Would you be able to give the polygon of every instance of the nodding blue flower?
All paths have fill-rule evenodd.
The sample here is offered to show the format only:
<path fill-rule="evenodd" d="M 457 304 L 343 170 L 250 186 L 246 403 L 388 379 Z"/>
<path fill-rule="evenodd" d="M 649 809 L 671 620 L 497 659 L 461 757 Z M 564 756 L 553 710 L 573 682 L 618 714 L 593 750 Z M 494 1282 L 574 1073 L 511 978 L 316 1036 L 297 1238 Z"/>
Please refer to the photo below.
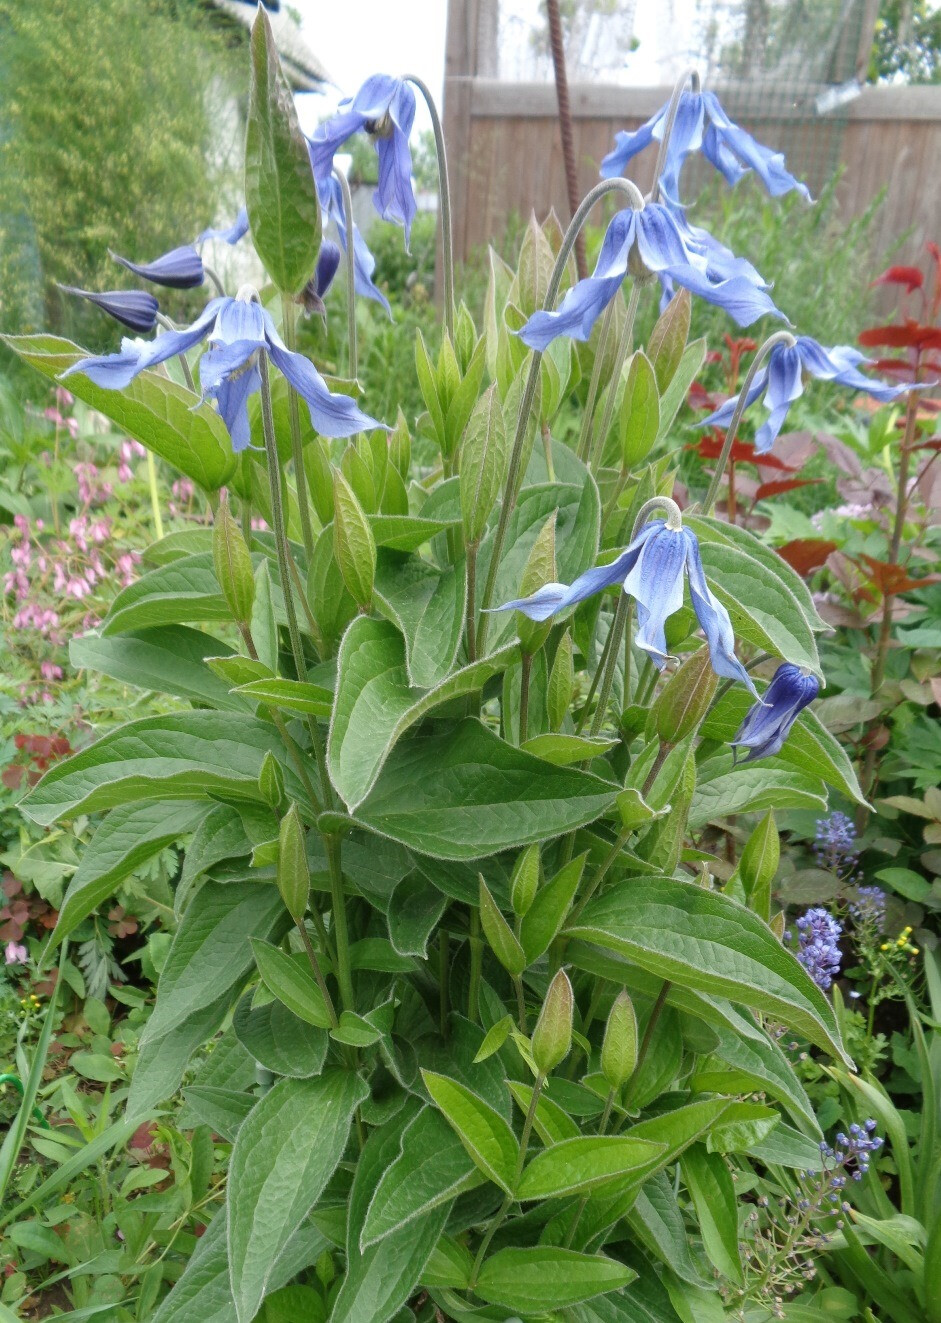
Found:
<path fill-rule="evenodd" d="M 679 195 L 679 176 L 687 156 L 698 150 L 721 172 L 729 184 L 733 185 L 751 169 L 756 173 L 771 196 L 779 196 L 795 189 L 810 201 L 809 189 L 786 169 L 783 155 L 760 144 L 749 134 L 731 121 L 714 93 L 686 91 L 681 96 L 660 180 L 664 194 L 677 201 Z M 621 131 L 616 136 L 616 147 L 602 160 L 601 177 L 610 177 L 622 174 L 628 162 L 651 143 L 662 141 L 669 107 L 668 103 L 635 132 Z"/>
<path fill-rule="evenodd" d="M 200 244 L 212 239 L 217 239 L 229 245 L 233 245 L 242 239 L 248 231 L 249 227 L 247 208 L 242 206 L 231 226 L 219 228 L 207 228 L 199 234 L 195 242 Z"/>
<path fill-rule="evenodd" d="M 139 373 L 188 350 L 208 336 L 209 348 L 200 361 L 200 381 L 203 399 L 214 398 L 230 434 L 236 453 L 251 445 L 246 401 L 261 385 L 259 358 L 265 352 L 307 404 L 314 429 L 327 437 L 345 437 L 384 425 L 361 412 L 350 396 L 332 394 L 309 359 L 286 349 L 268 312 L 255 301 L 254 291 L 242 290 L 237 298 L 225 297 L 213 299 L 191 326 L 162 334 L 154 341 L 142 343 L 124 339 L 120 353 L 82 359 L 62 374 L 63 378 L 80 371 L 101 387 L 118 390 L 127 386 Z"/>
<path fill-rule="evenodd" d="M 665 520 L 654 520 L 646 524 L 622 554 L 609 564 L 588 569 L 570 585 L 549 582 L 528 598 L 509 601 L 495 610 L 518 610 L 533 620 L 543 621 L 562 610 L 618 582 L 636 600 L 638 627 L 633 640 L 661 669 L 667 658 L 664 622 L 684 605 L 684 580 L 688 582 L 693 609 L 707 639 L 713 670 L 720 676 L 741 681 L 758 697 L 750 676 L 734 654 L 734 636 L 727 610 L 713 595 L 705 579 L 696 535 L 687 528 L 673 527 Z"/>
<path fill-rule="evenodd" d="M 731 743 L 736 759 L 740 748 L 746 748 L 748 752 L 743 761 L 747 763 L 779 752 L 801 710 L 816 698 L 821 686 L 816 676 L 804 672 L 800 666 L 785 662 L 780 665 L 760 701 L 750 708 Z"/>
<path fill-rule="evenodd" d="M 790 405 L 803 394 L 803 372 L 822 380 L 828 380 L 855 390 L 864 391 L 880 402 L 889 402 L 912 389 L 915 383 L 896 385 L 864 376 L 857 368 L 872 364 L 863 354 L 849 346 L 824 347 L 810 337 L 800 336 L 792 347 L 781 341 L 771 349 L 767 363 L 758 371 L 745 399 L 745 409 L 762 396 L 770 415 L 755 434 L 755 448 L 758 455 L 770 451 L 785 422 Z M 730 422 L 740 397 L 734 396 L 698 425 L 726 427 Z"/>
<path fill-rule="evenodd" d="M 376 145 L 379 168 L 374 204 L 381 218 L 403 226 L 408 247 L 411 226 L 417 207 L 412 181 L 412 168 L 409 136 L 414 122 L 416 103 L 414 90 L 407 82 L 384 75 L 372 75 L 354 96 L 341 103 L 339 112 L 317 128 L 309 139 L 311 160 L 318 184 L 330 176 L 336 151 L 356 132 L 366 131 Z"/>
<path fill-rule="evenodd" d="M 353 226 L 353 261 L 354 289 L 357 294 L 379 303 L 391 317 L 391 309 L 387 298 L 373 281 L 376 261 L 354 221 Z M 334 222 L 343 252 L 349 251 L 341 185 L 335 175 L 331 174 L 317 183 L 319 199 L 325 218 Z"/>
<path fill-rule="evenodd" d="M 324 239 L 321 245 L 314 274 L 298 297 L 298 302 L 302 303 L 308 315 L 317 314 L 326 317 L 326 309 L 323 300 L 337 272 L 341 258 L 341 251 L 338 245 L 329 239 Z"/>
<path fill-rule="evenodd" d="M 159 307 L 157 299 L 149 292 L 134 290 L 124 290 L 100 292 L 90 291 L 65 285 L 59 285 L 62 291 L 85 299 L 94 304 L 127 327 L 139 333 L 145 333 L 153 330 L 156 324 Z"/>
<path fill-rule="evenodd" d="M 798 934 L 798 948 L 796 956 L 818 987 L 825 991 L 830 988 L 834 977 L 838 976 L 842 957 L 838 943 L 843 931 L 842 926 L 828 911 L 821 907 L 813 907 L 795 921 Z M 838 1142 L 844 1142 L 842 1136 L 837 1135 Z"/>
<path fill-rule="evenodd" d="M 599 315 L 617 293 L 629 272 L 637 278 L 662 274 L 702 298 L 725 309 L 740 326 L 747 326 L 765 314 L 783 318 L 754 269 L 748 264 L 732 267 L 738 260 L 702 230 L 693 231 L 664 204 L 649 203 L 639 210 L 627 209 L 617 212 L 609 224 L 593 274 L 575 283 L 556 310 L 535 312 L 518 334 L 531 349 L 544 350 L 557 336 L 565 334 L 576 340 L 587 340 Z"/>
<path fill-rule="evenodd" d="M 150 281 L 170 288 L 183 289 L 198 287 L 204 283 L 205 275 L 200 255 L 192 245 L 183 245 L 168 252 L 148 263 L 135 263 L 109 250 L 109 255 L 119 264 L 140 277 Z"/>

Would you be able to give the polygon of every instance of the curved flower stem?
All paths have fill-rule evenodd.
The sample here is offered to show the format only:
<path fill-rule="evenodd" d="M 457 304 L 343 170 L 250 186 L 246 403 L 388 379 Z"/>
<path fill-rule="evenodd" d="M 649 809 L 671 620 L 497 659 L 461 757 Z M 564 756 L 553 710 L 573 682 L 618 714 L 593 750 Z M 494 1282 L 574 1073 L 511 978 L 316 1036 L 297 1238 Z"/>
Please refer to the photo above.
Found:
<path fill-rule="evenodd" d="M 225 297 L 226 292 L 222 282 L 215 270 L 203 262 L 203 269 L 206 275 L 214 285 L 217 291 L 218 296 Z"/>
<path fill-rule="evenodd" d="M 600 466 L 617 396 L 617 389 L 622 369 L 633 344 L 633 330 L 642 284 L 635 279 L 632 284 L 626 317 L 615 354 L 611 377 L 609 382 L 600 426 L 595 436 L 589 461 L 589 466 L 594 473 Z"/>
<path fill-rule="evenodd" d="M 197 393 L 192 373 L 184 353 L 177 354 L 177 359 L 181 367 L 185 382 L 189 390 L 194 393 Z M 169 318 L 163 314 L 158 312 L 156 319 L 158 324 L 166 330 L 172 331 L 177 329 L 176 324 Z"/>
<path fill-rule="evenodd" d="M 792 348 L 796 343 L 795 337 L 789 332 L 781 330 L 774 333 L 766 339 L 755 354 L 739 393 L 738 399 L 725 438 L 721 452 L 702 506 L 701 513 L 708 516 L 712 511 L 743 413 L 746 407 L 747 397 L 759 369 L 774 347 L 781 343 Z"/>
<path fill-rule="evenodd" d="M 279 566 L 279 574 L 293 656 L 298 679 L 305 680 L 307 674 L 302 643 L 297 620 L 289 561 L 290 555 L 287 543 L 281 494 L 281 479 L 272 407 L 267 356 L 262 350 L 259 361 L 263 426 L 270 493 L 272 521 Z M 332 794 L 321 736 L 314 717 L 309 717 L 307 725 L 318 769 L 324 803 L 329 807 L 332 802 Z"/>
<path fill-rule="evenodd" d="M 661 175 L 665 164 L 668 150 L 681 98 L 688 84 L 694 94 L 699 93 L 701 84 L 698 71 L 690 67 L 679 77 L 674 87 L 668 107 L 664 129 L 660 143 L 654 173 L 654 180 L 650 195 L 651 201 L 656 202 L 659 196 Z"/>
<path fill-rule="evenodd" d="M 300 426 L 299 401 L 296 390 L 289 384 L 288 391 L 292 454 L 299 511 L 305 552 L 309 563 L 313 555 L 314 545 L 307 488 L 306 472 L 304 468 Z M 289 352 L 296 353 L 296 305 L 289 295 L 282 294 L 282 322 L 285 344 Z"/>
<path fill-rule="evenodd" d="M 358 375 L 358 351 L 355 302 L 355 278 L 354 225 L 351 194 L 348 181 L 344 172 L 334 164 L 333 172 L 340 185 L 343 203 L 344 223 L 346 235 L 347 315 L 348 349 L 348 362 L 347 367 L 348 377 L 352 380 L 356 380 Z"/>
<path fill-rule="evenodd" d="M 439 203 L 441 212 L 442 260 L 444 280 L 444 308 L 445 326 L 449 337 L 453 342 L 455 307 L 454 282 L 454 266 L 451 205 L 447 156 L 442 124 L 434 98 L 426 84 L 416 75 L 406 74 L 404 80 L 412 83 L 421 94 L 426 103 L 431 117 L 437 158 Z"/>
<path fill-rule="evenodd" d="M 510 518 L 515 505 L 527 430 L 539 375 L 542 352 L 534 349 L 518 413 L 516 429 L 487 578 L 481 600 L 481 611 L 486 610 L 491 602 Z M 619 192 L 625 195 L 631 208 L 638 210 L 643 207 L 643 198 L 636 186 L 629 179 L 604 179 L 586 195 L 566 231 L 550 279 L 544 306 L 546 310 L 551 310 L 556 300 L 564 271 L 576 237 L 597 201 L 611 192 Z M 478 636 L 478 655 L 485 655 L 484 649 L 488 620 L 487 616 L 482 615 Z"/>
<path fill-rule="evenodd" d="M 605 661 L 598 702 L 590 732 L 592 736 L 597 735 L 605 717 L 615 674 L 621 637 L 626 625 L 628 612 L 630 608 L 630 599 L 622 588 L 609 638 L 610 645 Z M 678 505 L 670 497 L 656 496 L 644 503 L 636 517 L 631 537 L 632 543 L 649 516 L 656 508 L 666 511 L 666 527 L 675 532 L 682 527 L 682 516 Z"/>

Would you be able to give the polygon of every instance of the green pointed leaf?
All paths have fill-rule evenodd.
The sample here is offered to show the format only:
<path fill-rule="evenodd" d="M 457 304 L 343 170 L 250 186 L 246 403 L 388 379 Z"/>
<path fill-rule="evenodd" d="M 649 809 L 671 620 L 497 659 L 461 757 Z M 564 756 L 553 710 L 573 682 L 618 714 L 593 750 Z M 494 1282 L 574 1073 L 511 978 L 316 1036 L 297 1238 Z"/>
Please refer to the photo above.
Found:
<path fill-rule="evenodd" d="M 463 628 L 466 586 L 463 575 L 452 566 L 441 570 L 414 556 L 407 560 L 382 554 L 378 560 L 376 582 L 376 608 L 396 625 L 405 639 L 407 669 L 410 685 L 421 688 L 433 688 L 449 675 L 455 662 Z"/>
<path fill-rule="evenodd" d="M 240 1129 L 230 1162 L 227 1201 L 227 1234 L 231 1284 L 239 1323 L 251 1323 L 263 1299 L 279 1255 L 316 1202 L 344 1153 L 355 1108 L 368 1097 L 368 1086 L 352 1072 L 332 1070 L 313 1080 L 282 1079 L 263 1097 Z"/>
<path fill-rule="evenodd" d="M 630 1137 L 607 1135 L 572 1138 L 544 1149 L 533 1158 L 524 1171 L 516 1190 L 516 1197 L 521 1200 L 554 1198 L 587 1191 L 613 1178 L 637 1179 L 650 1170 L 652 1163 L 666 1151 L 666 1145 Z"/>
<path fill-rule="evenodd" d="M 666 439 L 677 415 L 687 396 L 689 389 L 699 372 L 705 360 L 707 349 L 707 342 L 703 337 L 688 345 L 684 351 L 675 372 L 660 398 L 660 413 L 657 440 L 662 441 Z"/>
<path fill-rule="evenodd" d="M 24 803 L 23 809 L 35 821 L 45 826 L 62 817 L 137 801 L 204 799 L 214 793 L 247 800 L 259 800 L 258 778 L 266 752 L 284 756 L 276 730 L 246 715 L 204 711 L 145 718 L 117 728 L 88 748 L 51 768 Z"/>
<path fill-rule="evenodd" d="M 633 1269 L 604 1256 L 583 1254 L 567 1249 L 544 1246 L 527 1248 L 509 1248 L 501 1250 L 484 1261 L 475 1290 L 484 1300 L 520 1312 L 540 1312 L 557 1309 L 610 1292 L 620 1290 L 637 1277 Z"/>
<path fill-rule="evenodd" d="M 711 1262 L 723 1276 L 740 1285 L 744 1279 L 739 1248 L 739 1234 L 736 1197 L 731 1175 L 725 1160 L 717 1154 L 708 1153 L 703 1146 L 697 1145 L 690 1148 L 681 1159 L 681 1169 L 696 1210 L 697 1219 L 705 1250 Z"/>
<path fill-rule="evenodd" d="M 534 1129 L 546 1147 L 581 1136 L 579 1126 L 558 1103 L 549 1098 L 544 1089 L 538 1100 L 534 1120 Z M 527 1114 L 531 1102 L 533 1086 L 514 1081 L 508 1081 L 508 1086 L 523 1115 Z"/>
<path fill-rule="evenodd" d="M 379 1242 L 362 1248 L 361 1235 L 378 1184 L 399 1154 L 404 1129 L 413 1117 L 412 1109 L 406 1107 L 387 1125 L 371 1133 L 359 1158 L 349 1200 L 346 1240 L 347 1270 L 333 1307 L 332 1317 L 345 1323 L 388 1323 L 411 1295 L 443 1230 L 451 1209 L 452 1199 L 442 1201 L 402 1225 Z"/>
<path fill-rule="evenodd" d="M 372 789 L 388 756 L 402 735 L 435 707 L 477 691 L 512 660 L 516 649 L 509 647 L 484 660 L 466 665 L 427 693 L 409 686 L 404 643 L 401 633 L 388 621 L 359 616 L 349 627 L 340 647 L 335 702 L 327 749 L 328 765 L 332 782 L 349 808 L 354 811 Z"/>
<path fill-rule="evenodd" d="M 591 737 L 560 733 L 544 733 L 528 738 L 520 748 L 556 766 L 570 766 L 602 755 L 615 745 L 618 741 L 601 737 Z"/>
<path fill-rule="evenodd" d="M 627 372 L 618 413 L 618 427 L 620 439 L 620 459 L 622 467 L 629 470 L 644 460 L 657 439 L 660 417 L 660 405 L 656 374 L 648 358 L 641 349 L 632 356 Z"/>
<path fill-rule="evenodd" d="M 299 294 L 314 272 L 321 241 L 320 209 L 307 143 L 299 126 L 291 88 L 281 68 L 277 47 L 266 11 L 260 6 L 253 24 L 251 38 L 251 75 L 245 149 L 245 196 L 254 247 L 277 290 L 290 295 Z"/>
<path fill-rule="evenodd" d="M 239 1091 L 211 1086 L 191 1086 L 183 1090 L 183 1096 L 186 1103 L 202 1124 L 206 1124 L 230 1143 L 234 1141 L 241 1125 L 258 1100 L 254 1095 Z"/>
<path fill-rule="evenodd" d="M 622 954 L 641 967 L 686 988 L 727 997 L 780 1020 L 838 1058 L 847 1060 L 832 1007 L 794 956 L 782 946 L 761 919 L 729 898 L 696 885 L 667 878 L 644 877 L 617 884 L 589 903 L 569 933 Z"/>
<path fill-rule="evenodd" d="M 324 1030 L 311 1025 L 293 1013 L 278 999 L 252 1007 L 252 996 L 249 992 L 240 1001 L 233 1020 L 233 1028 L 237 1038 L 257 1062 L 275 1074 L 298 1078 L 309 1078 L 321 1073 L 329 1044 Z"/>
<path fill-rule="evenodd" d="M 478 401 L 468 422 L 460 451 L 460 493 L 465 542 L 478 543 L 486 527 L 488 518 L 503 487 L 508 459 L 508 445 L 501 401 L 494 385 Z"/>
<path fill-rule="evenodd" d="M 216 1000 L 241 983 L 252 964 L 251 940 L 269 939 L 278 941 L 291 924 L 276 889 L 252 883 L 205 883 L 195 894 L 183 916 L 160 975 L 155 1008 L 142 1033 L 141 1044 L 154 1043 L 199 1011 L 207 1002 L 207 989 Z"/>
<path fill-rule="evenodd" d="M 139 630 L 108 638 L 90 634 L 71 639 L 69 654 L 73 668 L 96 671 L 143 690 L 151 690 L 222 709 L 245 712 L 251 709 L 245 700 L 229 692 L 230 686 L 220 679 L 206 663 L 206 658 L 216 658 L 228 649 L 218 639 L 182 625 L 169 625 L 159 628 Z"/>
<path fill-rule="evenodd" d="M 387 920 L 390 939 L 395 950 L 403 955 L 426 957 L 428 941 L 438 922 L 447 903 L 447 897 L 418 871 L 414 871 L 402 879 L 396 886 L 390 899 Z"/>
<path fill-rule="evenodd" d="M 230 614 L 216 578 L 211 551 L 180 558 L 143 575 L 116 595 L 101 629 L 104 636 L 174 624 L 198 622 L 229 622 Z"/>
<path fill-rule="evenodd" d="M 688 819 L 689 827 L 695 830 L 714 820 L 720 820 L 732 815 L 776 808 L 826 809 L 827 800 L 826 789 L 819 777 L 805 772 L 773 765 L 772 760 L 740 765 L 727 771 L 718 771 L 719 767 L 727 767 L 727 759 L 723 756 L 700 769 Z M 708 775 L 715 769 L 716 775 Z"/>
<path fill-rule="evenodd" d="M 422 1077 L 432 1099 L 456 1133 L 475 1164 L 486 1177 L 498 1185 L 507 1193 L 511 1193 L 518 1155 L 518 1144 L 507 1122 L 476 1094 L 457 1081 L 427 1070 L 422 1070 Z"/>
<path fill-rule="evenodd" d="M 658 390 L 662 392 L 666 390 L 676 372 L 686 347 L 690 327 L 692 299 L 688 290 L 680 289 L 662 312 L 649 337 L 648 348 L 649 355 L 655 369 Z"/>
<path fill-rule="evenodd" d="M 369 522 L 376 545 L 402 553 L 410 553 L 429 542 L 436 536 L 453 526 L 457 522 L 408 515 L 378 514 L 369 516 Z"/>
<path fill-rule="evenodd" d="M 519 978 L 527 965 L 526 955 L 521 944 L 506 921 L 488 889 L 482 874 L 479 879 L 479 908 L 481 924 L 487 942 L 501 964 L 513 978 Z"/>
<path fill-rule="evenodd" d="M 595 818 L 612 804 L 619 789 L 588 773 L 550 765 L 506 743 L 476 720 L 467 719 L 450 732 L 399 742 L 372 790 L 356 811 L 356 820 L 366 827 L 425 853 L 446 859 L 473 859 L 563 833 Z"/>
<path fill-rule="evenodd" d="M 402 1137 L 401 1150 L 378 1179 L 361 1229 L 360 1246 L 362 1250 L 388 1236 L 481 1182 L 482 1178 L 461 1140 L 439 1111 L 432 1107 L 425 1107 L 411 1122 Z"/>
<path fill-rule="evenodd" d="M 325 687 L 304 681 L 274 678 L 260 678 L 238 686 L 237 693 L 251 698 L 263 704 L 288 711 L 329 717 L 333 702 L 333 693 Z"/>
<path fill-rule="evenodd" d="M 70 934 L 113 893 L 117 886 L 142 864 L 197 827 L 209 811 L 204 803 L 169 806 L 164 803 L 127 805 L 117 808 L 105 818 L 82 853 L 79 865 L 72 877 L 60 908 L 57 922 L 50 939 L 50 947 L 57 944 Z"/>
<path fill-rule="evenodd" d="M 587 852 L 569 862 L 547 883 L 538 891 L 531 906 L 521 921 L 520 938 L 528 964 L 532 964 L 545 952 L 560 930 L 571 905 L 581 879 L 587 857 Z"/>
<path fill-rule="evenodd" d="M 97 386 L 85 374 L 77 373 L 68 378 L 68 389 L 83 402 L 113 421 L 119 431 L 132 437 L 211 493 L 230 481 L 238 465 L 224 422 L 209 404 L 198 404 L 193 393 L 156 371 L 144 371 L 120 392 Z M 0 337 L 13 351 L 55 383 L 61 373 L 88 354 L 68 340 L 49 335 Z"/>
<path fill-rule="evenodd" d="M 252 950 L 259 973 L 267 989 L 296 1016 L 306 1023 L 321 1030 L 330 1027 L 330 1019 L 322 993 L 310 970 L 300 963 L 307 957 L 295 958 L 267 942 L 253 941 Z"/>
<path fill-rule="evenodd" d="M 690 1251 L 690 1240 L 673 1185 L 667 1173 L 660 1172 L 645 1183 L 637 1193 L 634 1205 L 626 1215 L 626 1220 L 638 1241 L 672 1269 L 682 1280 L 699 1287 L 708 1288 L 710 1283 L 697 1268 Z"/>

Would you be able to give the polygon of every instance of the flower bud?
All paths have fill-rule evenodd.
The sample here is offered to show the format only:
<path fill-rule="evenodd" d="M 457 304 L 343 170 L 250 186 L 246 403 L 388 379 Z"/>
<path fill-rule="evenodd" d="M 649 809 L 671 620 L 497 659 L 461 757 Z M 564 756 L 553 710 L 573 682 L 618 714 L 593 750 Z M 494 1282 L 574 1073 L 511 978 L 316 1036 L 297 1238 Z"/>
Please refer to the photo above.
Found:
<path fill-rule="evenodd" d="M 538 844 L 531 845 L 518 856 L 510 882 L 510 899 L 515 914 L 521 918 L 527 913 L 535 897 L 539 878 L 540 857 Z"/>
<path fill-rule="evenodd" d="M 573 1013 L 573 994 L 570 982 L 564 971 L 560 970 L 555 976 L 550 985 L 532 1036 L 531 1044 L 533 1059 L 541 1075 L 547 1075 L 566 1058 L 571 1048 Z"/>
<path fill-rule="evenodd" d="M 279 808 L 284 796 L 283 774 L 280 765 L 270 751 L 264 755 L 258 779 L 259 790 L 264 801 L 270 808 L 275 810 Z"/>
<path fill-rule="evenodd" d="M 350 485 L 339 471 L 334 470 L 333 476 L 335 509 L 334 522 L 334 546 L 336 558 L 345 586 L 359 607 L 367 610 L 371 604 L 376 564 L 376 546 L 368 520 Z"/>
<path fill-rule="evenodd" d="M 633 1073 L 637 1060 L 638 1033 L 636 1016 L 632 1001 L 627 991 L 622 989 L 613 1003 L 605 1031 L 601 1053 L 601 1070 L 610 1088 L 618 1091 L 624 1085 Z"/>
<path fill-rule="evenodd" d="M 556 580 L 557 573 L 555 555 L 555 528 L 557 511 L 553 511 L 545 522 L 537 535 L 522 575 L 519 597 L 525 599 L 543 586 Z M 518 612 L 517 617 L 517 629 L 522 650 L 529 655 L 535 654 L 546 640 L 552 626 L 552 621 L 537 622 Z"/>
<path fill-rule="evenodd" d="M 214 520 L 212 548 L 215 572 L 227 604 L 235 621 L 241 625 L 250 623 L 255 588 L 251 555 L 244 538 L 229 509 L 227 499 L 223 498 L 220 502 Z"/>
<path fill-rule="evenodd" d="M 310 888 L 310 879 L 304 830 L 296 804 L 292 804 L 280 823 L 277 871 L 277 883 L 285 905 L 295 922 L 301 923 L 306 911 Z"/>
<path fill-rule="evenodd" d="M 676 745 L 695 731 L 704 718 L 713 699 L 717 685 L 717 677 L 712 667 L 708 648 L 703 647 L 686 659 L 666 684 L 657 700 L 654 710 L 656 731 L 662 743 Z"/>
<path fill-rule="evenodd" d="M 567 713 L 574 689 L 573 647 L 570 634 L 567 630 L 560 639 L 549 677 L 547 691 L 547 703 L 550 727 L 553 730 L 559 730 Z"/>

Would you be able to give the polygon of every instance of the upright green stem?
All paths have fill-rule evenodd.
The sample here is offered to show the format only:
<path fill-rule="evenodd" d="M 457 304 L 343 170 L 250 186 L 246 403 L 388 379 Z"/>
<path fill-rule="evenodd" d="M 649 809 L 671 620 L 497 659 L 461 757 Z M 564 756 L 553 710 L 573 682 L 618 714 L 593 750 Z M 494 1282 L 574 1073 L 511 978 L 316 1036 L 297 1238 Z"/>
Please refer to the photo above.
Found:
<path fill-rule="evenodd" d="M 300 425 L 299 400 L 296 390 L 290 384 L 288 393 L 292 454 L 304 549 L 309 563 L 313 555 L 314 545 L 307 486 L 306 472 L 304 467 Z M 285 345 L 290 352 L 296 352 L 296 305 L 290 296 L 282 294 L 282 322 Z"/>
<path fill-rule="evenodd" d="M 469 928 L 470 968 L 468 990 L 468 1004 L 467 1017 L 473 1023 L 479 1023 L 479 991 L 482 974 L 483 946 L 479 911 L 477 907 L 472 905 L 469 909 Z"/>
<path fill-rule="evenodd" d="M 155 535 L 159 541 L 164 536 L 160 506 L 155 461 L 153 453 L 148 447 L 146 454 L 148 481 Z"/>
<path fill-rule="evenodd" d="M 920 396 L 918 392 L 911 392 L 908 398 L 905 432 L 902 443 L 897 485 L 897 495 L 889 549 L 889 564 L 897 564 L 900 553 L 903 531 L 908 509 L 908 490 L 911 455 L 916 433 L 918 408 Z M 882 616 L 876 652 L 871 673 L 871 695 L 876 696 L 884 681 L 885 667 L 890 639 L 894 596 L 888 591 L 884 598 Z"/>
<path fill-rule="evenodd" d="M 449 337 L 453 342 L 455 309 L 452 217 L 447 155 L 442 125 L 434 98 L 426 84 L 417 76 L 408 73 L 404 80 L 412 83 L 421 94 L 427 105 L 432 123 L 437 158 L 439 203 L 441 216 L 442 260 L 444 279 L 444 309 L 445 325 Z"/>
<path fill-rule="evenodd" d="M 354 1004 L 349 947 L 349 941 L 341 858 L 341 838 L 334 834 L 325 834 L 323 838 L 327 856 L 330 881 L 332 914 L 337 958 L 337 974 L 340 991 L 341 1002 L 345 1010 L 354 1010 Z"/>
<path fill-rule="evenodd" d="M 466 645 L 468 661 L 473 662 L 477 658 L 476 643 L 476 572 L 478 543 L 469 543 L 466 548 L 466 581 L 467 585 L 466 600 Z"/>
<path fill-rule="evenodd" d="M 350 188 L 345 173 L 334 165 L 334 174 L 340 185 L 343 204 L 344 224 L 346 235 L 347 316 L 348 346 L 348 362 L 347 371 L 349 379 L 356 380 L 358 375 L 358 352 L 356 318 L 355 267 L 354 243 L 353 239 L 354 225 Z"/>
<path fill-rule="evenodd" d="M 297 678 L 304 681 L 307 674 L 303 648 L 296 613 L 281 495 L 281 479 L 272 407 L 267 357 L 262 351 L 259 362 L 261 389 L 262 416 L 270 494 L 272 523 L 277 553 L 280 579 L 290 640 Z M 329 806 L 333 800 L 323 745 L 315 718 L 311 717 L 307 724 L 319 772 L 324 803 Z"/>
<path fill-rule="evenodd" d="M 184 353 L 176 355 L 187 386 L 191 392 L 196 393 L 195 383 L 188 362 Z M 158 312 L 157 317 L 157 323 L 166 330 L 176 330 L 177 326 L 172 320 L 163 314 Z"/>
<path fill-rule="evenodd" d="M 521 746 L 528 737 L 528 719 L 531 675 L 533 660 L 533 655 L 523 652 L 521 660 L 521 676 L 519 718 L 519 737 L 518 742 Z"/>
<path fill-rule="evenodd" d="M 522 475 L 521 471 L 525 440 L 539 376 L 542 353 L 536 349 L 532 354 L 517 419 L 516 428 L 486 582 L 481 601 L 481 610 L 485 612 L 492 600 L 509 523 L 515 504 Z M 625 195 L 630 206 L 637 210 L 643 207 L 643 198 L 635 184 L 625 179 L 607 179 L 602 181 L 587 194 L 566 231 L 550 279 L 544 307 L 551 311 L 556 300 L 564 271 L 576 237 L 585 223 L 596 202 L 609 193 L 619 192 Z M 477 642 L 479 655 L 484 655 L 488 617 L 482 614 Z"/>
<path fill-rule="evenodd" d="M 702 514 L 709 516 L 715 503 L 724 472 L 734 443 L 742 416 L 746 407 L 749 392 L 759 369 L 774 347 L 781 343 L 792 348 L 796 343 L 795 337 L 788 331 L 777 331 L 767 338 L 755 354 L 739 393 L 738 398 L 713 475 L 702 506 Z"/>
<path fill-rule="evenodd" d="M 322 972 L 317 955 L 304 922 L 296 919 L 295 923 L 304 945 L 313 974 L 324 1000 L 331 1027 L 336 1029 L 339 1023 L 334 1004 Z"/>
<path fill-rule="evenodd" d="M 591 882 L 587 887 L 567 921 L 568 926 L 574 925 L 577 921 L 585 907 L 596 892 L 610 869 L 617 859 L 634 828 L 626 828 L 621 831 L 608 854 L 602 862 Z"/>
<path fill-rule="evenodd" d="M 586 1193 L 580 1200 L 575 1215 L 564 1240 L 563 1244 L 565 1248 L 570 1247 L 587 1204 L 590 1196 Z M 598 1133 L 603 1136 L 606 1132 L 615 1100 L 615 1089 L 609 1089 Z"/>
<path fill-rule="evenodd" d="M 439 1025 L 442 1038 L 446 1040 L 448 1036 L 449 1008 L 449 949 L 450 943 L 448 931 L 442 926 L 439 931 Z"/>
<path fill-rule="evenodd" d="M 517 1002 L 518 1020 L 520 1031 L 525 1035 L 528 1031 L 524 989 L 521 976 L 513 979 Z"/>
<path fill-rule="evenodd" d="M 633 330 L 642 284 L 635 278 L 632 283 L 626 316 L 617 347 L 607 392 L 600 426 L 594 438 L 589 465 L 593 472 L 597 472 L 603 458 L 604 446 L 610 427 L 617 395 L 617 390 L 623 366 L 632 349 L 633 339 Z"/>
<path fill-rule="evenodd" d="M 539 1098 L 545 1083 L 545 1075 L 538 1074 L 535 1080 L 521 1135 L 520 1146 L 512 1187 L 515 1191 L 524 1167 Z M 514 1201 L 514 1194 L 508 1194 L 495 1215 L 482 1241 L 477 1253 L 469 1281 L 469 1291 L 474 1290 L 489 1245 Z"/>

